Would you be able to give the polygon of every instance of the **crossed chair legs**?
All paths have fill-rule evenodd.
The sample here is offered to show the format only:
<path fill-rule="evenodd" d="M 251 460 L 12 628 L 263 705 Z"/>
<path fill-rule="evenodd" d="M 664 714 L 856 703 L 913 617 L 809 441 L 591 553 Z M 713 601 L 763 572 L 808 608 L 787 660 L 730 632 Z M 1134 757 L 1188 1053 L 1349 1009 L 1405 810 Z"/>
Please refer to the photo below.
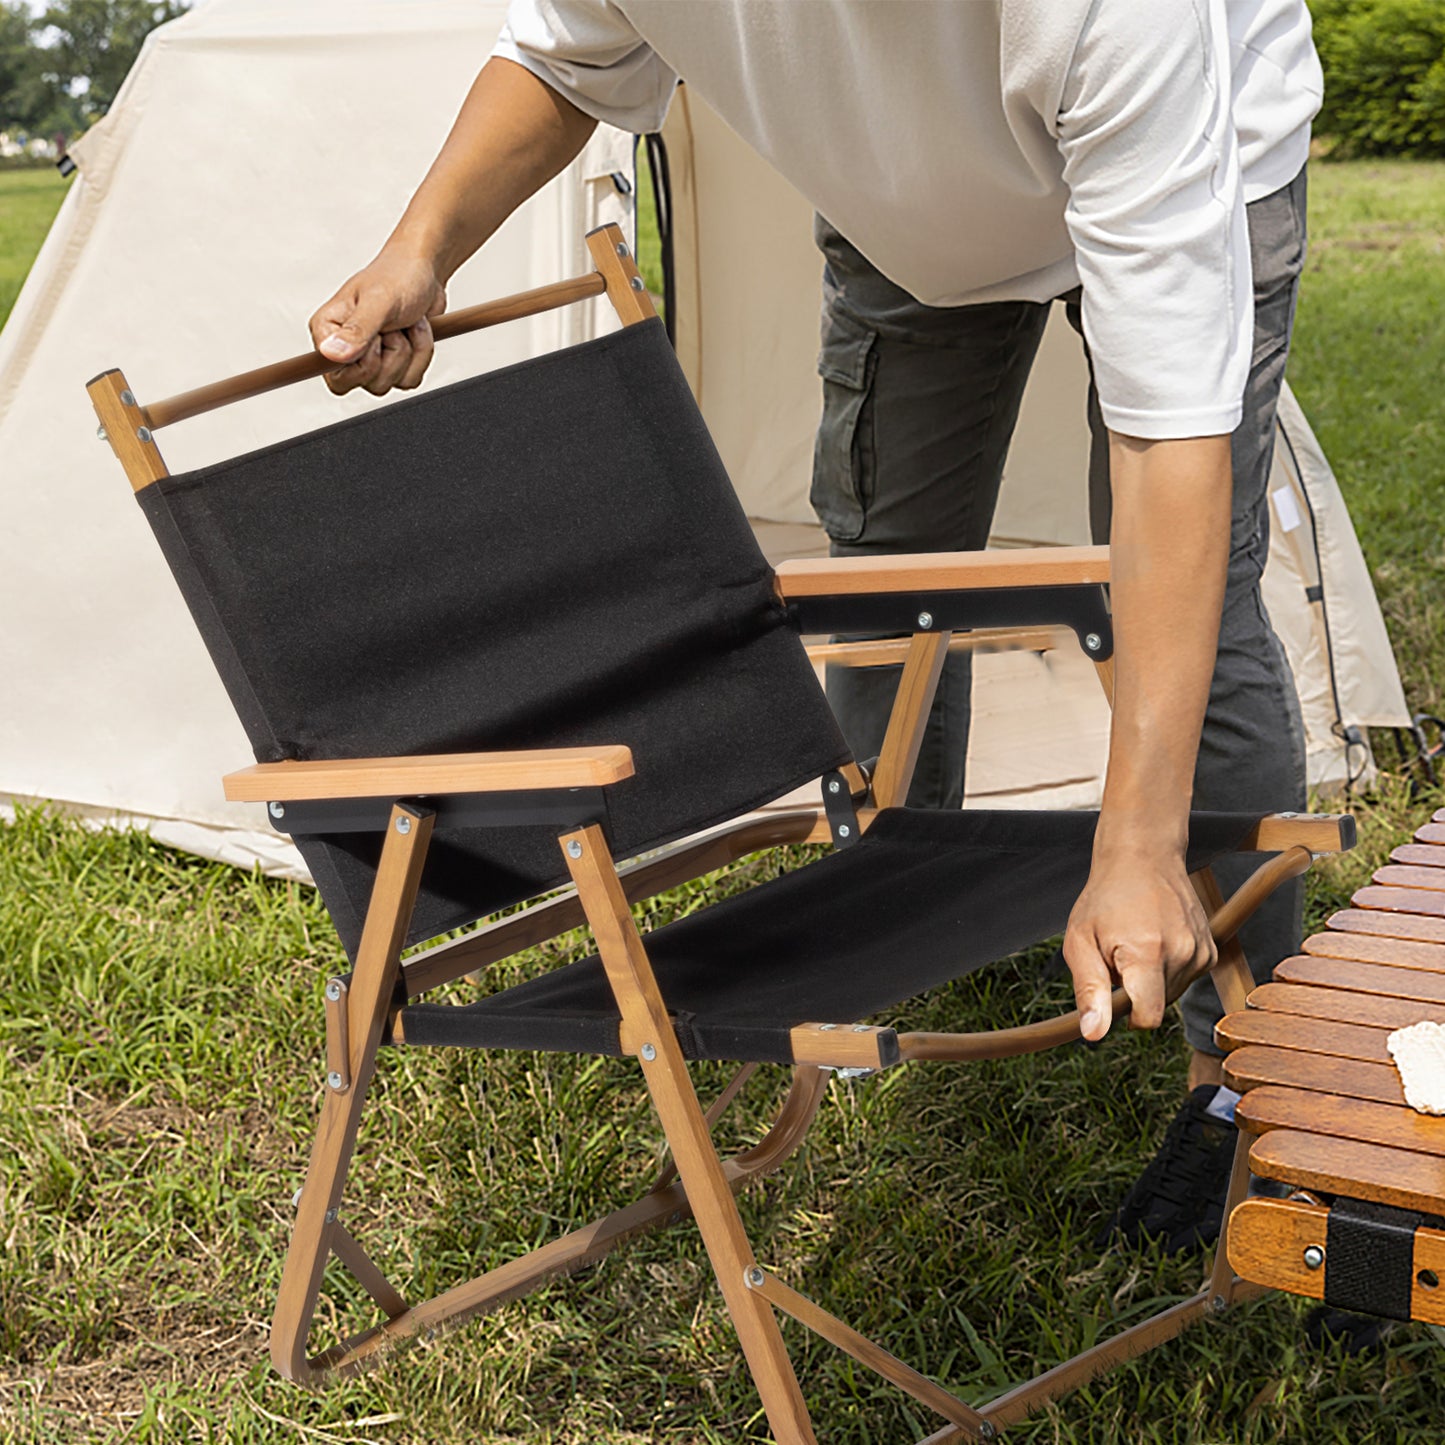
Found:
<path fill-rule="evenodd" d="M 932 1409 L 948 1423 L 923 1444 L 994 1439 L 1000 1429 L 1101 1373 L 1176 1335 L 1195 1319 L 1262 1291 L 1235 1278 L 1226 1261 L 1228 1213 L 1244 1196 L 1248 1182 L 1247 1143 L 1242 1138 L 1235 1159 L 1224 1226 L 1211 1275 L 1198 1293 L 977 1409 L 900 1361 L 772 1275 L 756 1260 L 733 1196 L 744 1184 L 777 1168 L 799 1147 L 818 1111 L 828 1068 L 796 1065 L 792 1086 L 771 1129 L 758 1146 L 724 1161 L 709 1138 L 712 1125 L 754 1070 L 746 1066 L 708 1112 L 701 1107 L 628 904 L 648 883 L 677 876 L 659 864 L 632 889 L 624 888 L 599 826 L 582 827 L 559 840 L 577 891 L 571 903 L 585 915 L 620 1010 L 623 1052 L 636 1056 L 674 1158 L 650 1190 L 633 1203 L 424 1303 L 408 1305 L 341 1222 L 339 1213 L 364 1101 L 404 971 L 400 956 L 432 829 L 432 814 L 422 806 L 398 802 L 393 810 L 350 984 L 328 991 L 328 1088 L 283 1275 L 271 1336 L 272 1360 L 282 1375 L 307 1384 L 354 1371 L 392 1344 L 494 1308 L 550 1279 L 594 1263 L 627 1237 L 695 1217 L 774 1435 L 781 1445 L 806 1445 L 816 1439 L 776 1314 L 789 1315 Z M 1214 978 L 1228 1008 L 1240 1007 L 1252 981 L 1233 932 L 1274 887 L 1308 868 L 1311 853 L 1297 846 L 1273 858 L 1226 904 L 1208 869 L 1194 879 L 1221 945 Z M 307 1351 L 325 1266 L 334 1254 L 387 1316 L 384 1322 L 314 1355 Z M 1077 1036 L 1077 1018 L 986 1035 L 903 1035 L 904 1058 L 997 1058 L 1047 1047 Z M 764 824 L 767 841 L 791 841 L 809 831 L 811 814 Z M 679 863 L 697 873 L 718 866 L 718 851 L 701 848 Z M 763 845 L 756 826 L 734 832 L 732 857 Z M 457 977 L 472 967 L 463 951 L 443 977 Z M 564 908 L 549 933 L 571 926 Z M 415 990 L 442 981 L 433 969 Z M 1116 1013 L 1128 1007 L 1116 994 Z"/>

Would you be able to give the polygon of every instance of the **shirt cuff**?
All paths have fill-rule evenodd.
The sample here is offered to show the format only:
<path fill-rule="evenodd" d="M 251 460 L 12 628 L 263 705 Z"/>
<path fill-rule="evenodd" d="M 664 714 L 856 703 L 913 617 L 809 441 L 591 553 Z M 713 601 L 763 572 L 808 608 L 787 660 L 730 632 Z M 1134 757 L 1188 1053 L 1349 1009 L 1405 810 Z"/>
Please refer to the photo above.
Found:
<path fill-rule="evenodd" d="M 1231 434 L 1240 423 L 1243 413 L 1243 402 L 1224 408 L 1217 406 L 1197 409 L 1143 410 L 1116 407 L 1101 401 L 1100 410 L 1106 427 L 1112 432 L 1146 440 L 1170 440 Z"/>

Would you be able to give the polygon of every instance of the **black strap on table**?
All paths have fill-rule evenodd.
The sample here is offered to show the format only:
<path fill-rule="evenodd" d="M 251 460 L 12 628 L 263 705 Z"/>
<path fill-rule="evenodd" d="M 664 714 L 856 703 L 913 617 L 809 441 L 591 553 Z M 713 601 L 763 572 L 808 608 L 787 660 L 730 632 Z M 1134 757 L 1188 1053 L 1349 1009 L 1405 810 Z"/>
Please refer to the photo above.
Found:
<path fill-rule="evenodd" d="M 1324 1301 L 1333 1308 L 1366 1313 L 1403 1321 L 1411 1320 L 1411 1301 L 1414 1276 L 1414 1241 L 1416 1229 L 1429 1221 L 1425 1214 L 1376 1203 L 1340 1198 L 1328 1212 Z"/>

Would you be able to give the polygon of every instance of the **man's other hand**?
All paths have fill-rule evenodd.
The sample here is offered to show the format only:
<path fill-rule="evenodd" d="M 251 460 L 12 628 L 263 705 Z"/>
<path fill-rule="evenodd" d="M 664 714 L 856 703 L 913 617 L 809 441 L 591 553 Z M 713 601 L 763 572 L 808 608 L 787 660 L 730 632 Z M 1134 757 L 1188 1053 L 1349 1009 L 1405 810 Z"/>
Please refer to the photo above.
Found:
<path fill-rule="evenodd" d="M 1083 1037 L 1094 1041 L 1104 1038 L 1112 1022 L 1111 991 L 1121 985 L 1131 1001 L 1130 1027 L 1155 1029 L 1162 1020 L 1167 1000 L 1182 973 L 1213 965 L 1218 954 L 1202 909 L 1185 872 L 1182 859 L 1170 852 L 1162 856 L 1121 855 L 1095 856 L 1088 884 L 1073 908 L 1065 936 L 1064 957 L 1072 975 Z"/>
<path fill-rule="evenodd" d="M 347 281 L 312 317 L 309 324 L 314 347 L 324 358 L 339 365 L 325 376 L 327 387 L 339 395 L 360 387 L 378 397 L 394 387 L 405 390 L 418 386 L 431 360 L 434 346 L 429 318 L 446 310 L 445 290 L 433 267 L 424 261 L 384 251 L 371 264 Z"/>

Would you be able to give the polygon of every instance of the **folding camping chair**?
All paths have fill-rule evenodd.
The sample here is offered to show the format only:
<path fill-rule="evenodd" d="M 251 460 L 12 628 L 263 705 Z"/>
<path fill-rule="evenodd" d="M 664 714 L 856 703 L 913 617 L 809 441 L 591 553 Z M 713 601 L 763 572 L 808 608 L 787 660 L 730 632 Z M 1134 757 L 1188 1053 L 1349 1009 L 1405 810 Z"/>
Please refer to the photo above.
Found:
<path fill-rule="evenodd" d="M 937 1412 L 948 1423 L 932 1440 L 982 1439 L 1074 1385 L 1172 1335 L 1235 1291 L 1223 1258 L 1201 1293 L 978 1409 L 871 1343 L 758 1263 L 733 1194 L 795 1152 L 815 1115 L 829 1070 L 878 1071 L 909 1061 L 999 1058 L 1078 1040 L 1078 1014 L 987 1034 L 903 1033 L 877 1020 L 911 997 L 1059 932 L 1088 873 L 1093 814 L 910 811 L 901 806 L 950 635 L 963 629 L 1065 625 L 1108 679 L 1112 649 L 1103 548 L 794 562 L 769 572 L 615 227 L 588 236 L 596 273 L 436 322 L 438 337 L 607 292 L 625 326 L 618 334 L 420 396 L 226 463 L 171 478 L 152 438 L 159 426 L 321 369 L 307 356 L 144 408 L 116 370 L 91 382 L 89 391 L 261 760 L 225 779 L 228 798 L 261 802 L 306 858 L 354 967 L 326 985 L 326 1094 L 275 1312 L 271 1355 L 282 1374 L 306 1382 L 359 1367 L 390 1343 L 494 1307 L 604 1255 L 628 1235 L 695 1218 L 776 1439 L 793 1445 L 815 1438 L 776 1315 L 792 1316 Z M 362 1110 L 382 1043 L 636 1056 L 675 1161 L 637 1202 L 422 1304 L 405 1301 L 339 1217 Z M 1214 976 L 1229 1002 L 1243 999 L 1249 976 L 1229 939 L 1270 890 L 1349 841 L 1349 819 L 1195 815 L 1189 860 L 1224 954 Z M 909 638 L 897 703 L 879 759 L 866 770 L 847 754 L 798 633 L 897 633 Z M 629 905 L 765 846 L 806 841 L 835 843 L 821 859 L 643 936 Z M 586 921 L 598 953 L 468 1004 L 424 1002 L 426 993 Z M 770 1134 L 734 1158 L 719 1159 L 709 1129 L 754 1068 L 790 1065 L 794 1079 Z M 352 1337 L 318 1349 L 309 1340 L 325 1264 L 334 1255 L 369 1292 L 385 1318 Z M 1234 848 L 1274 855 L 1225 903 L 1207 865 Z M 700 1058 L 740 1063 L 743 1071 L 704 1114 L 687 1071 Z M 823 805 L 759 818 L 749 812 L 821 777 Z M 401 960 L 403 949 L 539 897 L 534 904 Z"/>
<path fill-rule="evenodd" d="M 1391 855 L 1391 862 L 1291 958 L 1276 967 L 1274 981 L 1251 992 L 1246 1010 L 1226 1015 L 1216 1031 L 1228 1053 L 1226 1079 L 1242 1096 L 1237 1113 L 1253 1172 L 1291 1187 L 1288 1198 L 1249 1198 L 1232 1218 L 1228 1258 L 1241 1278 L 1359 1313 L 1445 1325 L 1445 1122 L 1410 1109 L 1385 1042 L 1391 1031 L 1424 1020 L 1445 1023 L 1445 815 L 1443 810 Z"/>

